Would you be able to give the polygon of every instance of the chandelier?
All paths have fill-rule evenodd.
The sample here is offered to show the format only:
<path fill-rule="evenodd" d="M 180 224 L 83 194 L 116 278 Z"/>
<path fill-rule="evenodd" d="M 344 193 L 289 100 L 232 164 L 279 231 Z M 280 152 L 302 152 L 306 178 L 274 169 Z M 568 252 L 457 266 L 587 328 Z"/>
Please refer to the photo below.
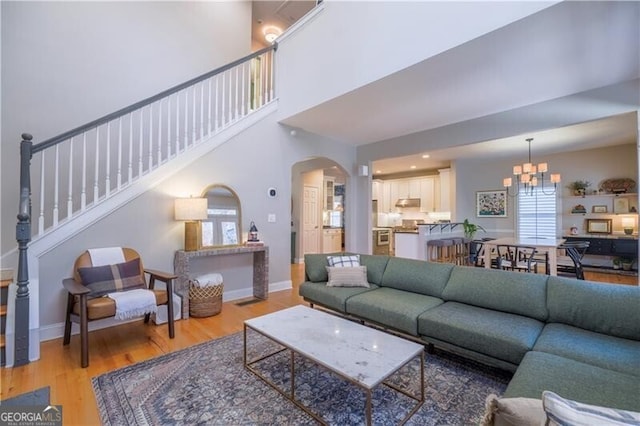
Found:
<path fill-rule="evenodd" d="M 533 195 L 534 189 L 540 183 L 542 193 L 546 195 L 551 195 L 555 193 L 557 189 L 557 185 L 561 180 L 561 174 L 550 174 L 550 182 L 553 183 L 553 190 L 547 193 L 544 187 L 545 173 L 548 172 L 548 163 L 539 163 L 537 166 L 531 163 L 531 142 L 534 138 L 526 138 L 529 145 L 528 150 L 528 162 L 518 165 L 513 166 L 513 174 L 515 177 L 515 193 L 509 195 L 509 190 L 513 184 L 513 179 L 510 177 L 503 179 L 503 185 L 506 189 L 508 195 L 517 196 L 521 192 L 527 195 Z M 538 180 L 538 173 L 540 173 L 540 177 Z"/>

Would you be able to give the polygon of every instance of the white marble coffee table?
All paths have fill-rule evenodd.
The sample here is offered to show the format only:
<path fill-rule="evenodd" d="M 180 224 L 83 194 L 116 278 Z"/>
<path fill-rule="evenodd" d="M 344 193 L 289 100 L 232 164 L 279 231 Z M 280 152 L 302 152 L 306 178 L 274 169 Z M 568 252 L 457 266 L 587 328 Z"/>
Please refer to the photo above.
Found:
<path fill-rule="evenodd" d="M 372 410 L 372 393 L 374 388 L 382 383 L 403 394 L 417 401 L 417 405 L 410 411 L 401 424 L 405 423 L 424 402 L 424 357 L 422 345 L 383 332 L 303 305 L 293 307 L 248 320 L 244 322 L 244 363 L 247 368 L 306 412 L 322 423 L 325 423 L 320 416 L 312 412 L 295 398 L 295 382 L 294 359 L 296 354 L 317 363 L 362 388 L 366 394 L 365 416 L 367 424 L 371 426 Z M 291 352 L 291 387 L 289 393 L 284 392 L 264 377 L 252 364 L 287 350 Z M 415 396 L 384 381 L 416 357 L 420 357 L 420 396 Z M 255 360 L 247 360 L 247 329 L 253 330 L 276 342 L 285 348 Z"/>

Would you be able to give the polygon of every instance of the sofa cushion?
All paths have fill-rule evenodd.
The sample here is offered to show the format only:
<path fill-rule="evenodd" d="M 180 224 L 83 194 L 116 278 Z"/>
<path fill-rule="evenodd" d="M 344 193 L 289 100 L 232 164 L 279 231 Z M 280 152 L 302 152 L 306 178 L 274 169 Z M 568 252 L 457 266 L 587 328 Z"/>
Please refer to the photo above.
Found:
<path fill-rule="evenodd" d="M 546 416 L 540 399 L 534 398 L 500 398 L 494 394 L 490 394 L 485 401 L 485 413 L 479 426 L 539 426 L 544 423 Z"/>
<path fill-rule="evenodd" d="M 499 311 L 522 315 L 543 321 L 547 319 L 548 314 L 546 306 L 546 286 L 547 276 L 540 274 L 531 274 L 491 269 L 457 266 L 453 270 L 450 278 L 442 294 L 442 298 L 447 301 L 453 301 Z"/>
<path fill-rule="evenodd" d="M 581 329 L 563 324 L 553 323 L 545 326 L 533 349 L 537 351 L 550 353 L 623 373 L 640 376 L 640 342 L 633 340 L 610 336 Z"/>
<path fill-rule="evenodd" d="M 543 352 L 531 351 L 526 354 L 504 393 L 503 397 L 511 398 L 513 397 L 540 398 L 543 391 L 548 390 L 570 399 L 584 403 L 640 412 L 640 382 L 637 376 L 629 375 Z"/>
<path fill-rule="evenodd" d="M 352 296 L 378 288 L 379 287 L 371 283 L 369 288 L 361 287 L 328 287 L 325 282 L 317 283 L 305 282 L 300 284 L 299 291 L 300 296 L 313 302 L 331 309 L 344 313 L 346 312 L 346 307 L 345 302 Z"/>
<path fill-rule="evenodd" d="M 442 303 L 441 299 L 390 288 L 382 287 L 376 290 L 355 295 L 346 300 L 346 309 L 347 313 L 381 324 L 412 335 L 417 336 L 417 318 L 421 313 Z"/>
<path fill-rule="evenodd" d="M 443 290 L 449 278 L 454 265 L 429 262 L 411 259 L 391 257 L 384 272 L 381 283 L 382 286 L 431 296 L 440 298 Z"/>
<path fill-rule="evenodd" d="M 330 254 L 305 254 L 305 271 L 306 281 L 317 282 L 322 282 L 326 283 L 328 280 L 328 275 L 326 267 L 329 266 L 327 258 L 331 256 L 349 255 L 352 253 L 334 253 Z M 367 266 L 367 279 L 369 283 L 375 284 L 379 285 L 382 279 L 382 276 L 390 256 L 380 255 L 360 255 L 360 265 Z"/>
<path fill-rule="evenodd" d="M 328 280 L 326 285 L 330 287 L 364 287 L 369 288 L 370 286 L 367 280 L 367 270 L 366 266 L 357 266 L 353 267 L 327 267 L 328 275 Z"/>
<path fill-rule="evenodd" d="M 574 424 L 620 426 L 635 426 L 640 425 L 640 413 L 581 403 L 563 398 L 553 392 L 545 391 L 542 396 L 542 403 L 547 419 L 547 425 L 552 426 L 557 426 Z"/>
<path fill-rule="evenodd" d="M 640 288 L 636 286 L 615 285 L 575 280 L 559 277 L 550 277 L 548 281 L 548 296 L 549 322 L 558 322 L 609 335 L 640 341 Z"/>
<path fill-rule="evenodd" d="M 421 314 L 418 319 L 418 332 L 426 341 L 430 337 L 515 364 L 519 364 L 524 354 L 532 348 L 543 327 L 543 323 L 534 319 L 508 313 L 496 311 L 454 302 L 447 302 Z"/>

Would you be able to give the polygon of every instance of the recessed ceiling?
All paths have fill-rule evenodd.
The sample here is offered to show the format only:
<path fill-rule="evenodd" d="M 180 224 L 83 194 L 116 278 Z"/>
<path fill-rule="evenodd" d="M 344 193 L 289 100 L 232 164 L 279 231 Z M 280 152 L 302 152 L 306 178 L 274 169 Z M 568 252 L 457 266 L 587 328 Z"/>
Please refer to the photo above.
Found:
<path fill-rule="evenodd" d="M 381 175 L 416 172 L 416 170 L 431 170 L 447 167 L 457 159 L 473 158 L 477 159 L 526 157 L 528 150 L 527 137 L 533 138 L 532 147 L 533 154 L 540 156 L 569 151 L 590 149 L 636 142 L 637 135 L 637 119 L 635 113 L 627 113 L 589 122 L 522 135 L 465 145 L 451 148 L 428 151 L 413 155 L 384 159 L 372 162 L 373 175 Z M 423 158 L 424 154 L 429 154 L 429 158 Z M 410 168 L 415 165 L 415 169 Z"/>

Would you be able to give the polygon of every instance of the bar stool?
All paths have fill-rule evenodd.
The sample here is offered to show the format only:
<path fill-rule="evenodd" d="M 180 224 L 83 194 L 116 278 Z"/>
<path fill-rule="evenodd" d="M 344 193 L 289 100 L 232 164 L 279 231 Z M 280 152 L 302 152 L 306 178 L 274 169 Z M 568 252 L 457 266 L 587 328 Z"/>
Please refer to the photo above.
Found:
<path fill-rule="evenodd" d="M 466 263 L 464 258 L 465 258 L 467 250 L 466 249 L 465 238 L 461 237 L 456 237 L 451 239 L 453 243 L 452 252 L 450 259 L 451 259 L 451 263 L 455 263 L 457 265 L 463 265 Z"/>
<path fill-rule="evenodd" d="M 429 240 L 427 243 L 427 260 L 431 262 L 446 263 L 451 261 L 451 256 L 453 245 L 453 239 L 437 239 L 435 240 Z"/>

